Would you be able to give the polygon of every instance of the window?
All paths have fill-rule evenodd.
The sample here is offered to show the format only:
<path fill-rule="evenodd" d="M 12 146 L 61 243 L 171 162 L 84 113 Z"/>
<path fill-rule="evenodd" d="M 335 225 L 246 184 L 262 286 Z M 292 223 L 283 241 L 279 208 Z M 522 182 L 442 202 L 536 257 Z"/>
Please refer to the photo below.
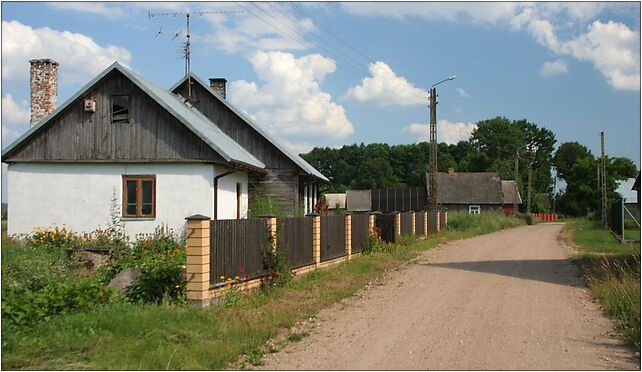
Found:
<path fill-rule="evenodd" d="M 469 205 L 469 214 L 480 214 L 481 209 L 479 205 Z"/>
<path fill-rule="evenodd" d="M 130 218 L 155 218 L 155 176 L 123 176 L 123 217 Z"/>
<path fill-rule="evenodd" d="M 129 123 L 129 95 L 113 95 L 112 98 L 112 123 Z"/>

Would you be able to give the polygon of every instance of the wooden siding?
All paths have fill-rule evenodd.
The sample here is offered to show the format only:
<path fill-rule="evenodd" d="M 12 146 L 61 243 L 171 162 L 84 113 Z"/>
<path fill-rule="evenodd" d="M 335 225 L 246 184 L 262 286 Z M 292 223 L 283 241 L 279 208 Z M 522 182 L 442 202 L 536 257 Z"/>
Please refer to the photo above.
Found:
<path fill-rule="evenodd" d="M 114 70 L 92 87 L 88 93 L 74 102 L 59 114 L 28 142 L 14 150 L 7 158 L 6 162 L 27 161 L 169 161 L 192 160 L 224 163 L 224 159 L 121 73 Z M 130 106 L 130 123 L 111 123 L 111 96 L 117 94 L 129 94 Z M 84 98 L 90 98 L 96 100 L 96 112 L 84 112 Z"/>
<path fill-rule="evenodd" d="M 222 103 L 214 97 L 198 83 L 194 82 L 192 85 L 192 95 L 196 101 L 192 104 L 221 129 L 226 134 L 259 160 L 265 164 L 267 169 L 286 169 L 299 170 L 298 166 L 291 160 L 286 155 Z M 174 92 L 187 98 L 187 81 L 175 88 Z"/>

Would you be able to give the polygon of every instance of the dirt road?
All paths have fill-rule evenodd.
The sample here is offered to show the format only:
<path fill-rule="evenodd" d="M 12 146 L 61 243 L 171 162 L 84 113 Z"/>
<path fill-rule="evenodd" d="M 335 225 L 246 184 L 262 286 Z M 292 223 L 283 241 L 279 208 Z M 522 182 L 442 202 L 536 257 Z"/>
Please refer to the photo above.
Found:
<path fill-rule="evenodd" d="M 604 318 L 578 277 L 577 269 L 568 259 L 570 252 L 556 240 L 563 224 L 541 224 L 512 229 L 470 239 L 451 242 L 425 253 L 415 262 L 389 276 L 385 284 L 360 291 L 356 296 L 319 313 L 310 329 L 310 335 L 275 354 L 267 355 L 262 369 L 318 369 L 325 370 L 386 369 L 405 370 L 422 369 L 640 369 L 639 360 L 612 333 L 612 324 Z"/>

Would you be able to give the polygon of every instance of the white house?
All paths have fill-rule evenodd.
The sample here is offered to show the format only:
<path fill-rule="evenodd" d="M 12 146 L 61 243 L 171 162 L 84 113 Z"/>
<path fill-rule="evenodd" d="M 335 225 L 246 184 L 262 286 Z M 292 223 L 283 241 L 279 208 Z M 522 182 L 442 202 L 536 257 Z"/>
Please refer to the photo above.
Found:
<path fill-rule="evenodd" d="M 232 111 L 227 104 L 218 110 L 219 120 L 212 120 L 196 106 L 205 100 L 190 99 L 152 84 L 116 62 L 97 76 L 62 105 L 56 109 L 57 63 L 51 60 L 32 60 L 31 64 L 32 78 L 32 128 L 2 151 L 2 161 L 8 164 L 8 235 L 30 233 L 37 226 L 63 225 L 77 232 L 88 232 L 108 225 L 111 209 L 116 208 L 129 236 L 151 232 L 162 223 L 177 231 L 182 229 L 187 215 L 200 214 L 219 219 L 247 218 L 249 205 L 248 188 L 259 190 L 262 183 L 274 184 L 270 177 L 274 172 L 265 159 L 276 158 L 297 177 L 297 182 L 288 189 L 282 186 L 289 198 L 292 193 L 296 208 L 306 196 L 297 191 L 311 189 L 327 179 L 302 159 L 286 151 L 271 138 L 244 128 L 257 126 Z M 246 133 L 248 140 L 234 131 Z M 278 198 L 278 188 L 271 194 Z"/>

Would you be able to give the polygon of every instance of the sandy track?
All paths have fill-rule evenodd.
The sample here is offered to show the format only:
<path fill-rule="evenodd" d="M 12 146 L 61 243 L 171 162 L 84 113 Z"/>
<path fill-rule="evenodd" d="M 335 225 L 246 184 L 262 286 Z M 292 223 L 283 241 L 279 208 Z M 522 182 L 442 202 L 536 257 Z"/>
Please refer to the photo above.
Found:
<path fill-rule="evenodd" d="M 612 332 L 613 326 L 602 314 L 579 279 L 577 269 L 568 259 L 570 252 L 557 241 L 562 224 L 541 224 L 512 229 L 464 240 L 450 242 L 425 253 L 415 262 L 389 276 L 385 284 L 360 291 L 357 295 L 319 313 L 308 337 L 266 357 L 263 369 L 275 370 L 290 369 L 398 369 L 635 369 L 640 370 L 639 361 Z"/>

